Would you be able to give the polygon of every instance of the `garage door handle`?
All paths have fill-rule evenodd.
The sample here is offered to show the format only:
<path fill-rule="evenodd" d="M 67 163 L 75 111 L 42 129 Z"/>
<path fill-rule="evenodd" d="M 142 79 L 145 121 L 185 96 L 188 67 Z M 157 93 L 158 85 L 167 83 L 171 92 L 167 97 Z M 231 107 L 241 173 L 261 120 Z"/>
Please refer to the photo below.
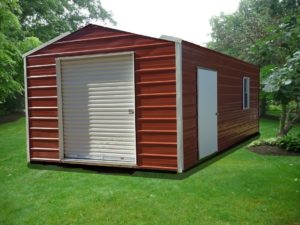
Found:
<path fill-rule="evenodd" d="M 128 109 L 128 114 L 134 114 L 134 110 L 132 109 Z"/>

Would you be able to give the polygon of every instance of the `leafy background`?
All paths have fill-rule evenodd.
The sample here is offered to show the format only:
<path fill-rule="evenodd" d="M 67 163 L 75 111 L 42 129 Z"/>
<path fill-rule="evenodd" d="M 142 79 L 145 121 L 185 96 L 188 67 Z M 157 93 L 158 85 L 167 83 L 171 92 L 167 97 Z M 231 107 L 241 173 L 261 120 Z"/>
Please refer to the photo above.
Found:
<path fill-rule="evenodd" d="M 115 22 L 112 18 L 111 13 L 105 10 L 102 6 L 100 1 L 96 0 L 42 0 L 0 0 L 0 115 L 9 114 L 16 111 L 24 109 L 24 102 L 23 65 L 22 54 L 53 38 L 58 35 L 67 31 L 73 31 L 84 25 L 90 21 L 95 19 L 114 24 Z"/>
<path fill-rule="evenodd" d="M 261 68 L 261 78 L 260 115 L 264 116 L 269 108 L 278 108 L 280 116 L 279 136 L 286 135 L 300 117 L 300 12 L 300 0 L 241 0 L 236 12 L 226 15 L 222 13 L 210 19 L 212 30 L 211 36 L 212 41 L 207 43 L 207 47 L 257 65 Z M 22 54 L 64 32 L 73 31 L 86 24 L 90 21 L 101 20 L 106 23 L 117 23 L 112 19 L 112 14 L 103 8 L 99 0 L 93 0 L 89 1 L 83 0 L 0 0 L 0 115 L 10 114 L 16 111 L 24 110 L 24 94 Z"/>

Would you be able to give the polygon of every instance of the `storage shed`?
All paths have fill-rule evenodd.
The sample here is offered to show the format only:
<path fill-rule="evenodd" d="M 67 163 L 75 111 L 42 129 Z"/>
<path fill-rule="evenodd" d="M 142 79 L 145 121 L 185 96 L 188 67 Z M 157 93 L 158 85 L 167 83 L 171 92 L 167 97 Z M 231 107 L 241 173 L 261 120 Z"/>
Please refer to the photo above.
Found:
<path fill-rule="evenodd" d="M 259 132 L 258 102 L 259 88 L 259 68 L 242 61 L 180 39 L 162 35 L 159 39 L 90 24 L 70 34 L 64 34 L 33 50 L 24 55 L 27 122 L 27 144 L 28 162 L 38 161 L 45 162 L 90 164 L 103 166 L 130 167 L 142 169 L 155 169 L 181 172 L 197 164 L 199 160 L 214 153 L 223 151 L 237 143 Z"/>

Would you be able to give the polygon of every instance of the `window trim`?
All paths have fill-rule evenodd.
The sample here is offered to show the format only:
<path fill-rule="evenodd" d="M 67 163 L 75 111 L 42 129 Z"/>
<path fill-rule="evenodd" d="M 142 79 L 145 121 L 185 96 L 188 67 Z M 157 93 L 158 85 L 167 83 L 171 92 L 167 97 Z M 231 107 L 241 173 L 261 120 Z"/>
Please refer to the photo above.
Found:
<path fill-rule="evenodd" d="M 243 96 L 242 94 L 243 100 L 243 110 L 251 109 L 250 108 L 250 94 L 251 96 L 250 89 L 250 77 L 246 76 L 244 76 L 243 79 Z M 245 101 L 245 94 L 247 94 L 247 101 Z M 245 82 L 246 80 L 246 85 L 247 85 L 245 90 Z M 248 103 L 247 105 L 245 104 Z"/>

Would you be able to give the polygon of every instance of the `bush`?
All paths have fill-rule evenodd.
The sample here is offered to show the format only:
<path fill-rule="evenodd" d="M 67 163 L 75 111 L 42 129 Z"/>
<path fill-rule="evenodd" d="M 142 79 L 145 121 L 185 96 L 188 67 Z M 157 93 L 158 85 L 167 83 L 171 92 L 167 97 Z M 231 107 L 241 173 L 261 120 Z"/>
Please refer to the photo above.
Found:
<path fill-rule="evenodd" d="M 273 138 L 256 140 L 249 144 L 248 147 L 252 147 L 264 145 L 272 146 L 276 146 L 284 150 L 292 152 L 299 152 L 300 154 L 300 133 L 296 134 L 298 135 L 288 135 L 281 137 L 275 137 Z"/>
<path fill-rule="evenodd" d="M 296 134 L 298 135 L 287 135 L 278 139 L 276 145 L 279 147 L 288 151 L 296 152 L 300 152 L 300 133 Z"/>
<path fill-rule="evenodd" d="M 7 98 L 7 101 L 3 103 L 0 102 L 0 116 L 3 116 L 11 114 L 18 112 L 20 112 L 24 111 L 25 106 L 23 105 L 25 104 L 24 100 L 24 96 L 21 94 L 17 94 L 14 96 L 10 96 L 12 97 Z"/>
<path fill-rule="evenodd" d="M 276 146 L 278 138 L 274 137 L 275 138 L 262 139 L 256 140 L 252 142 L 247 146 L 250 147 L 251 147 L 263 145 Z"/>

